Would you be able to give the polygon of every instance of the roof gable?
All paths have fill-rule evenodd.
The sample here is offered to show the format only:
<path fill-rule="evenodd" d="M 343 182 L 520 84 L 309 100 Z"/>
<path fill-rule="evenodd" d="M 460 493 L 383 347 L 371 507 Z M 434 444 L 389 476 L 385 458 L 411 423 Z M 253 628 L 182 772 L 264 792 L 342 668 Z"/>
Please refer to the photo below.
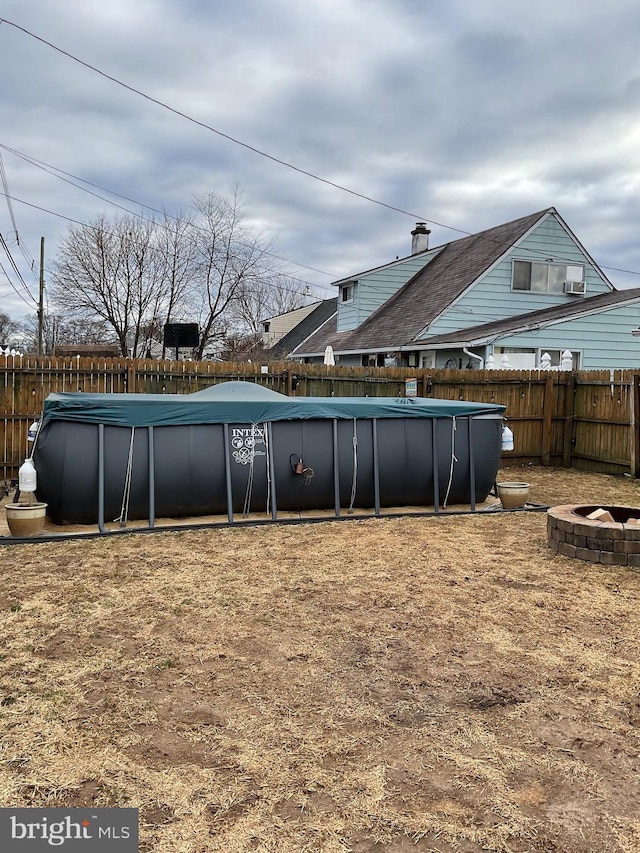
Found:
<path fill-rule="evenodd" d="M 555 208 L 549 208 L 446 244 L 433 260 L 424 267 L 356 329 L 337 333 L 335 323 L 327 324 L 297 349 L 295 355 L 313 355 L 323 352 L 328 344 L 337 352 L 365 351 L 375 349 L 396 349 L 414 339 L 459 296 L 494 264 L 540 221 L 549 214 L 555 214 Z"/>
<path fill-rule="evenodd" d="M 330 318 L 335 315 L 337 308 L 337 297 L 321 302 L 295 326 L 267 351 L 273 359 L 284 358 L 308 337 L 314 333 Z"/>

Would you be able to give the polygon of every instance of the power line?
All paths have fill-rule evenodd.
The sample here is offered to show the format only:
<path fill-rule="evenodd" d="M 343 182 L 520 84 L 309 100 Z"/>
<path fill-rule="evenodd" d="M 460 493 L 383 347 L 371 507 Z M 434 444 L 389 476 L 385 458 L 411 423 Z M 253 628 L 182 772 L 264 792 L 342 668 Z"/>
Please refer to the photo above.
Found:
<path fill-rule="evenodd" d="M 75 183 L 70 178 L 89 185 L 130 202 L 161 216 L 179 222 L 179 218 L 141 202 L 62 170 L 50 164 L 38 160 L 5 145 L 0 143 L 0 148 L 9 152 L 64 182 L 105 202 L 143 220 L 164 226 L 160 223 L 137 212 L 118 204 L 112 200 L 91 191 Z M 262 253 L 295 266 L 325 275 L 331 278 L 335 278 L 335 274 L 281 256 L 262 248 Z M 189 226 L 206 233 L 206 229 L 190 221 Z M 328 290 L 330 289 L 322 285 L 313 285 Z M 75 222 L 77 221 L 69 218 L 69 221 Z M 239 245 L 245 245 L 239 241 Z"/>
<path fill-rule="evenodd" d="M 2 157 L 0 153 L 0 176 L 5 193 L 7 197 L 7 205 L 11 221 L 13 225 L 17 240 L 18 236 L 18 231 L 13 209 L 9 195 L 9 189 Z"/>
<path fill-rule="evenodd" d="M 0 177 L 5 193 L 9 214 L 14 230 L 16 243 L 29 267 L 33 273 L 33 260 L 28 255 L 28 253 L 20 240 L 19 234 L 11 200 L 9 193 L 9 187 L 3 160 L 0 153 Z"/>
<path fill-rule="evenodd" d="M 22 256 L 34 278 L 34 283 L 38 280 L 34 270 L 35 262 L 19 235 L 16 233 L 15 239 L 6 241 L 10 248 L 18 248 L 22 255 Z"/>
<path fill-rule="evenodd" d="M 58 213 L 49 209 L 26 201 L 12 195 L 11 198 L 12 200 L 53 216 L 55 216 L 71 223 L 83 226 L 92 227 L 79 220 L 77 220 L 64 214 Z M 5 195 L 5 193 L 0 193 L 0 195 Z"/>
<path fill-rule="evenodd" d="M 148 221 L 152 221 L 129 209 L 117 204 L 111 200 L 90 191 L 60 176 L 65 176 L 81 182 L 123 199 L 174 221 L 179 221 L 177 217 L 132 198 L 68 172 L 44 161 L 39 160 L 4 144 L 0 143 L 0 149 L 7 151 L 53 176 L 116 207 Z M 334 274 L 263 250 L 267 254 L 275 258 L 305 269 L 335 278 Z M 640 275 L 640 272 L 599 264 L 599 268 L 631 275 Z M 542 257 L 548 254 L 548 250 L 538 250 L 528 247 L 521 247 L 522 251 Z M 468 232 L 445 225 L 467 236 L 474 236 L 472 232 Z M 559 256 L 557 260 L 569 262 L 573 259 Z M 304 280 L 289 276 L 293 280 L 306 284 L 310 284 Z M 481 239 L 488 240 L 496 243 L 500 242 L 482 235 Z M 312 286 L 331 291 L 333 289 L 314 284 Z M 190 226 L 205 231 L 193 222 Z M 76 222 L 76 220 L 69 219 L 69 221 Z"/>
<path fill-rule="evenodd" d="M 53 216 L 55 216 L 69 222 L 83 227 L 95 229 L 97 227 L 92 225 L 57 212 L 12 196 L 12 200 L 19 203 Z M 283 276 L 288 279 L 310 287 L 328 291 L 335 294 L 335 290 L 324 285 L 318 284 L 289 275 Z M 278 285 L 272 285 L 275 289 L 279 289 L 282 292 L 297 293 L 297 291 Z M 261 250 L 263 254 L 272 255 L 268 251 Z M 140 216 L 140 215 L 133 212 L 129 211 L 133 215 Z M 0 192 L 0 195 L 5 195 L 5 193 Z M 162 223 L 156 223 L 163 227 Z M 145 219 L 147 218 L 141 216 L 140 218 Z M 148 219 L 146 221 L 154 222 Z M 193 227 L 201 227 L 193 225 Z M 30 292 L 27 291 L 31 297 Z"/>
<path fill-rule="evenodd" d="M 153 97 L 107 73 L 12 21 L 0 18 L 0 24 L 4 23 L 11 26 L 95 73 L 123 88 L 190 122 L 256 154 L 319 182 L 382 207 L 466 236 L 472 236 L 472 232 L 442 223 L 421 214 L 414 213 L 359 192 L 332 181 L 275 156 L 219 130 Z M 603 267 L 601 268 L 632 275 L 640 275 L 640 272 L 613 267 Z M 534 254 L 536 250 L 526 249 Z M 313 270 L 326 274 L 323 270 Z M 306 265 L 296 264 L 303 267 Z"/>
<path fill-rule="evenodd" d="M 11 288 L 20 299 L 31 309 L 33 308 L 33 305 L 27 301 L 21 292 L 15 287 L 2 263 L 0 263 L 0 270 L 4 275 L 8 283 Z M 35 298 L 33 301 L 35 305 Z M 31 296 L 31 294 L 28 295 Z"/>
<path fill-rule="evenodd" d="M 107 73 L 12 21 L 0 18 L 0 24 L 5 23 L 117 85 L 182 118 L 256 154 L 319 182 L 382 207 L 466 236 L 474 236 L 472 232 L 442 223 L 421 214 L 414 213 L 351 189 L 295 165 L 242 141 L 159 100 Z M 640 272 L 613 267 L 601 266 L 601 268 L 632 275 L 640 275 Z M 277 258 L 326 275 L 332 274 L 273 255 Z M 542 251 L 523 247 L 523 251 L 543 255 Z M 137 204 L 135 200 L 112 193 Z M 110 194 L 112 191 L 99 186 Z M 141 205 L 150 210 L 155 210 L 145 205 Z M 117 206 L 107 199 L 101 199 Z M 481 237 L 498 243 L 490 238 Z M 5 146 L 1 146 L 8 150 L 12 150 Z M 84 182 L 83 178 L 75 178 Z M 39 165 L 36 160 L 33 165 Z M 265 254 L 274 254 L 265 251 Z M 559 260 L 571 260 L 563 258 Z M 13 152 L 21 156 L 18 152 Z"/>
<path fill-rule="evenodd" d="M 354 190 L 332 181 L 295 165 L 242 141 L 207 124 L 131 86 L 88 63 L 21 26 L 9 20 L 0 18 L 0 24 L 6 23 L 45 45 L 125 89 L 190 122 L 254 153 L 305 176 L 358 198 L 388 209 L 419 220 L 425 220 L 446 229 L 467 235 L 469 232 L 437 222 L 420 214 L 416 214 Z"/>
<path fill-rule="evenodd" d="M 16 263 L 12 256 L 8 246 L 2 234 L 0 232 L 0 245 L 4 250 L 13 269 L 28 296 L 33 299 L 33 297 Z"/>
<path fill-rule="evenodd" d="M 142 208 L 177 222 L 177 217 L 132 198 L 68 172 L 44 161 L 39 160 L 4 144 L 0 143 L 0 148 L 13 154 L 26 162 L 71 185 L 132 215 L 149 222 L 156 222 L 147 217 L 120 205 L 110 199 L 91 191 L 73 182 L 79 181 L 137 205 Z M 262 249 L 264 254 L 305 269 L 335 278 L 334 274 L 284 257 Z M 498 240 L 451 226 L 441 226 L 458 232 L 466 236 L 475 236 L 481 239 L 498 244 Z M 599 268 L 631 275 L 640 275 L 639 271 L 630 270 L 599 264 Z M 529 247 L 520 247 L 520 250 L 529 254 L 542 257 L 548 255 L 548 250 L 540 250 Z M 45 212 L 64 218 L 73 223 L 83 225 L 87 224 L 34 205 L 29 205 Z M 333 293 L 333 289 L 322 285 L 311 283 L 293 276 L 287 276 L 292 279 Z M 206 232 L 206 230 L 195 223 L 189 223 L 190 227 Z M 575 259 L 558 256 L 555 260 L 570 262 Z M 24 204 L 30 204 L 18 198 L 13 199 Z M 436 225 L 433 220 L 428 220 Z"/>

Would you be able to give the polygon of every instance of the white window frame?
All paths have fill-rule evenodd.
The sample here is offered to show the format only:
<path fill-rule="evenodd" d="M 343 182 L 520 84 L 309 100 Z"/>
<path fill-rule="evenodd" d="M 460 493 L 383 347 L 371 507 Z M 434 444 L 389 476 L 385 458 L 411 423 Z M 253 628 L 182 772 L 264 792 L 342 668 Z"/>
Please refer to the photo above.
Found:
<path fill-rule="evenodd" d="M 355 291 L 357 282 L 350 282 L 341 286 L 341 303 L 345 304 L 353 302 L 355 295 Z"/>
<path fill-rule="evenodd" d="M 515 366 L 510 369 L 535 369 L 539 364 L 540 354 L 536 347 L 501 346 L 499 345 L 494 347 L 493 354 L 495 361 L 495 365 L 497 368 L 501 367 L 501 359 L 503 355 L 512 356 L 524 355 L 532 357 L 533 364 L 529 367 Z"/>
<path fill-rule="evenodd" d="M 561 263 L 553 261 L 543 261 L 515 258 L 512 264 L 512 271 L 511 288 L 513 293 L 543 293 L 560 294 L 565 293 L 564 282 L 569 281 L 584 281 L 585 269 L 584 264 L 576 263 Z M 529 278 L 528 287 L 516 287 L 516 264 L 529 265 Z M 544 287 L 533 287 L 533 273 L 536 266 L 538 275 L 544 274 Z M 550 272 L 552 268 L 559 271 L 555 278 L 560 285 L 550 290 Z"/>

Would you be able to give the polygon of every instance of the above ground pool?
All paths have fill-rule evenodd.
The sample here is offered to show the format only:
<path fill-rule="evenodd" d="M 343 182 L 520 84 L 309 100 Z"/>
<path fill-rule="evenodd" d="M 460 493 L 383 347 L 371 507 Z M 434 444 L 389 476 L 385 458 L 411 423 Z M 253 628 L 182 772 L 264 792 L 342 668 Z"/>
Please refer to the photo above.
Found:
<path fill-rule="evenodd" d="M 33 455 L 38 477 L 37 498 L 47 503 L 49 519 L 56 524 L 88 524 L 121 519 L 170 518 L 224 514 L 233 522 L 234 516 L 260 512 L 277 519 L 278 510 L 332 510 L 337 516 L 355 507 L 367 508 L 469 504 L 484 501 L 495 481 L 500 459 L 503 406 L 423 398 L 331 398 L 287 397 L 251 382 L 225 382 L 189 395 L 103 394 L 63 393 L 47 397 Z"/>

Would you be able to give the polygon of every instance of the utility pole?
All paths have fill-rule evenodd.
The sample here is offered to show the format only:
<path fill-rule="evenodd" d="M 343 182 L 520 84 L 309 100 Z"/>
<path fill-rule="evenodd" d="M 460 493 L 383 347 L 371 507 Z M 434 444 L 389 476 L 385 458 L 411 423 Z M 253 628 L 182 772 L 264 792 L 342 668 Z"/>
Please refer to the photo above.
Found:
<path fill-rule="evenodd" d="M 37 316 L 38 323 L 37 356 L 43 356 L 43 335 L 44 313 L 44 237 L 41 237 L 40 250 L 40 262 L 39 285 L 39 296 Z"/>

